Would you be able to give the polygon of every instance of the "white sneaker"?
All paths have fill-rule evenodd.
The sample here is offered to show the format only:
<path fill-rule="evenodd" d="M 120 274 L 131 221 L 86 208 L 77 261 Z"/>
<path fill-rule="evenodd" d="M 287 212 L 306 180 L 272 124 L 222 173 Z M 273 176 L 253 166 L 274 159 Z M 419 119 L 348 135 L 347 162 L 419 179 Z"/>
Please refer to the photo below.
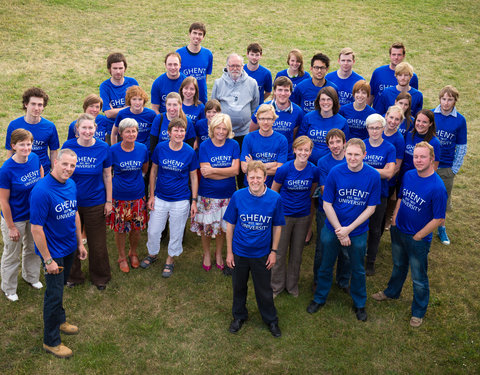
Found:
<path fill-rule="evenodd" d="M 35 283 L 32 283 L 31 286 L 36 289 L 41 289 L 43 288 L 43 284 L 39 281 Z"/>
<path fill-rule="evenodd" d="M 10 301 L 13 302 L 15 302 L 19 300 L 18 296 L 17 294 L 13 294 L 9 295 L 5 293 L 6 298 Z"/>

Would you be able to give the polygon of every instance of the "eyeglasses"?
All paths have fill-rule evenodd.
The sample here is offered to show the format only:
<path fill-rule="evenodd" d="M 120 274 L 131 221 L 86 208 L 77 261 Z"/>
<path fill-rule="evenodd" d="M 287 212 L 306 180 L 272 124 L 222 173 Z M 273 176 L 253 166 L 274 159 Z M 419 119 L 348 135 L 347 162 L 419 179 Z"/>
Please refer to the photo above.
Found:
<path fill-rule="evenodd" d="M 367 129 L 369 130 L 376 131 L 383 130 L 383 127 L 368 127 Z"/>
<path fill-rule="evenodd" d="M 274 118 L 258 118 L 257 120 L 260 122 L 273 122 L 274 120 Z"/>
<path fill-rule="evenodd" d="M 242 68 L 242 65 L 234 64 L 229 64 L 228 66 L 229 68 L 240 69 Z"/>
<path fill-rule="evenodd" d="M 326 66 L 312 66 L 312 69 L 316 71 L 320 70 L 324 71 L 328 69 L 327 68 Z"/>

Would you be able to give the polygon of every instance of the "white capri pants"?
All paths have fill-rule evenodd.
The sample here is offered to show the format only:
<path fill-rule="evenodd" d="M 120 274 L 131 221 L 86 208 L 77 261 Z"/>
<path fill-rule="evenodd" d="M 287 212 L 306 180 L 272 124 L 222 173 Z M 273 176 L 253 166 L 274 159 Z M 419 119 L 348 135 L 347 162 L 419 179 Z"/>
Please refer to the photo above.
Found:
<path fill-rule="evenodd" d="M 34 253 L 34 242 L 31 230 L 30 220 L 25 221 L 15 222 L 15 225 L 20 233 L 20 239 L 16 242 L 9 239 L 9 230 L 6 222 L 2 216 L 1 221 L 1 228 L 4 245 L 4 249 L 1 261 L 1 288 L 3 292 L 9 295 L 16 294 L 18 282 L 18 268 L 20 264 L 20 259 L 22 254 L 22 277 L 28 283 L 32 284 L 39 281 L 41 261 L 40 257 Z"/>
<path fill-rule="evenodd" d="M 171 202 L 155 197 L 154 210 L 150 212 L 150 216 L 148 224 L 148 234 L 147 247 L 149 255 L 156 256 L 160 250 L 160 244 L 162 232 L 164 229 L 168 218 L 169 220 L 169 224 L 170 238 L 168 246 L 168 255 L 172 257 L 178 256 L 183 252 L 183 248 L 182 244 L 185 225 L 189 215 L 190 207 L 190 202 L 187 200 L 177 201 Z"/>

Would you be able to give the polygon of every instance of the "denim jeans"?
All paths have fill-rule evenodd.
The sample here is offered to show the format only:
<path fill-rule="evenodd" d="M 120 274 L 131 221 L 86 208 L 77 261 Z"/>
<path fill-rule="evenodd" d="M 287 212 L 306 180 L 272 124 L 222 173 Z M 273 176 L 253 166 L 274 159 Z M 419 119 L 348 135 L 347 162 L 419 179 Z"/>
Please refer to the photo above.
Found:
<path fill-rule="evenodd" d="M 317 210 L 316 213 L 317 231 L 316 246 L 315 250 L 313 271 L 314 283 L 318 285 L 317 275 L 321 264 L 323 252 L 323 247 L 321 239 L 321 232 L 324 226 L 326 218 L 326 213 L 322 210 Z M 350 279 L 351 273 L 350 264 L 350 260 L 347 252 L 345 248 L 342 248 L 338 254 L 336 274 L 336 282 L 341 288 L 345 288 L 349 286 Z"/>
<path fill-rule="evenodd" d="M 54 258 L 54 260 L 58 266 L 64 267 L 64 270 L 58 274 L 51 274 L 45 273 L 45 278 L 46 286 L 44 298 L 43 318 L 44 322 L 44 344 L 51 346 L 58 346 L 61 342 L 59 326 L 66 321 L 65 311 L 63 307 L 63 291 L 69 275 L 76 251 L 73 251 L 72 253 L 62 258 Z"/>
<path fill-rule="evenodd" d="M 392 274 L 387 287 L 384 292 L 387 297 L 395 299 L 399 298 L 407 275 L 409 264 L 411 269 L 411 276 L 413 284 L 413 298 L 411 311 L 413 317 L 423 318 L 426 312 L 429 300 L 429 284 L 427 272 L 428 264 L 428 254 L 430 247 L 430 242 L 426 242 L 422 240 L 418 241 L 414 240 L 412 235 L 408 235 L 400 231 L 396 226 L 391 226 L 391 233 L 392 253 L 393 267 Z"/>
<path fill-rule="evenodd" d="M 321 235 L 321 239 L 323 246 L 323 255 L 322 260 L 317 277 L 317 286 L 314 297 L 314 301 L 318 303 L 325 303 L 331 287 L 333 274 L 333 268 L 337 257 L 342 248 L 346 250 L 350 259 L 351 271 L 351 276 L 350 293 L 355 307 L 360 308 L 365 307 L 366 299 L 366 285 L 364 263 L 364 259 L 366 251 L 367 232 L 356 236 L 350 236 L 351 245 L 347 247 L 343 247 L 340 243 L 335 233 L 330 230 L 325 226 L 322 230 Z"/>

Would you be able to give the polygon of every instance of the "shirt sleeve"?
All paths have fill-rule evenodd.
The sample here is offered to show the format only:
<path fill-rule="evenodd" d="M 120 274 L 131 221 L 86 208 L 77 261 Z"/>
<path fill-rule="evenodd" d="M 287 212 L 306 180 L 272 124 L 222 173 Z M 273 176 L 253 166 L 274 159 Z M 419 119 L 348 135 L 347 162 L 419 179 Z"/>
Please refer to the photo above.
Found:
<path fill-rule="evenodd" d="M 234 194 L 231 199 L 223 217 L 224 220 L 229 223 L 235 225 L 237 221 L 238 217 L 238 210 L 236 206 L 236 194 Z"/>
<path fill-rule="evenodd" d="M 44 226 L 47 219 L 49 208 L 49 198 L 45 191 L 38 189 L 33 189 L 30 198 L 30 220 L 31 224 L 36 225 Z"/>

